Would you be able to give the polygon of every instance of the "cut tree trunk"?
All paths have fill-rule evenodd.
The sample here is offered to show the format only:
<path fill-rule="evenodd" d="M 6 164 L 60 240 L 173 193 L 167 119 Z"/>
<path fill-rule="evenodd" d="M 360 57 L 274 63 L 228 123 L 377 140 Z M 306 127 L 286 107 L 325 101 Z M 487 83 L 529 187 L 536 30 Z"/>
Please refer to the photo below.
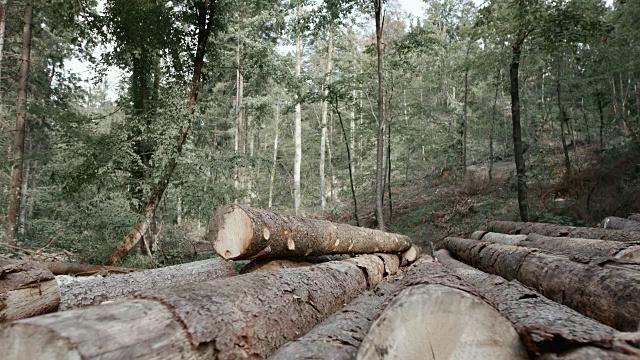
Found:
<path fill-rule="evenodd" d="M 43 314 L 57 310 L 60 300 L 60 296 L 54 275 L 47 269 L 38 263 L 23 261 L 17 262 L 0 262 L 0 323 L 24 318 L 37 315 Z"/>
<path fill-rule="evenodd" d="M 527 353 L 521 343 L 517 333 L 509 321 L 484 301 L 470 292 L 455 287 L 436 284 L 424 284 L 414 286 L 404 290 L 396 297 L 373 324 L 364 339 L 357 355 L 357 359 L 484 359 L 528 359 Z"/>
<path fill-rule="evenodd" d="M 99 274 L 103 276 L 113 274 L 119 274 L 130 273 L 144 270 L 142 269 L 117 267 L 98 265 L 81 264 L 60 262 L 42 262 L 41 265 L 45 267 L 55 275 L 65 275 L 88 276 Z"/>
<path fill-rule="evenodd" d="M 351 255 L 331 255 L 329 256 L 324 256 L 301 258 L 278 259 L 260 258 L 253 260 L 247 264 L 240 270 L 240 274 L 252 273 L 252 272 L 272 270 L 278 270 L 288 268 L 302 267 L 332 261 L 336 261 L 350 259 Z"/>
<path fill-rule="evenodd" d="M 602 224 L 605 229 L 627 230 L 634 231 L 640 231 L 640 222 L 633 220 L 617 217 L 611 216 L 604 219 Z"/>
<path fill-rule="evenodd" d="M 550 300 L 516 281 L 508 281 L 501 277 L 485 273 L 452 258 L 446 250 L 442 249 L 436 252 L 436 256 L 439 262 L 467 282 L 479 294 L 513 324 L 527 350 L 537 356 L 545 354 L 561 353 L 585 347 L 597 347 L 612 359 L 620 357 L 624 358 L 624 351 L 618 349 L 625 343 L 617 338 L 617 332 L 611 327 L 604 325 L 573 310 Z"/>
<path fill-rule="evenodd" d="M 638 222 L 640 222 L 640 214 L 633 214 L 627 217 L 629 218 L 627 219 L 632 220 Z"/>
<path fill-rule="evenodd" d="M 158 288 L 174 287 L 198 283 L 222 277 L 235 276 L 235 270 L 233 264 L 220 258 L 210 259 L 150 270 L 104 277 L 87 277 L 81 278 L 66 276 L 55 277 L 59 285 L 61 300 L 59 310 L 66 310 L 99 304 L 107 300 L 112 300 L 129 297 L 138 292 Z"/>
<path fill-rule="evenodd" d="M 305 219 L 265 210 L 252 208 L 243 205 L 233 204 L 222 208 L 212 216 L 207 235 L 207 239 L 212 242 L 217 253 L 226 259 L 248 259 L 260 257 L 278 257 L 282 258 L 315 256 L 337 254 L 357 254 L 383 252 L 388 253 L 399 253 L 408 250 L 412 245 L 410 237 L 385 232 L 378 230 L 363 228 L 316 219 Z"/>
<path fill-rule="evenodd" d="M 538 290 L 546 297 L 571 308 L 598 321 L 622 331 L 638 331 L 640 322 L 640 302 L 636 301 L 640 296 L 640 272 L 613 267 L 577 263 L 564 256 L 545 254 L 533 249 L 504 245 L 493 244 L 458 238 L 446 238 L 443 243 L 453 256 L 480 270 L 504 277 L 508 280 L 516 279 L 526 285 Z"/>
<path fill-rule="evenodd" d="M 613 258 L 631 262 L 640 262 L 640 242 L 632 243 L 628 243 L 602 240 L 559 237 L 549 237 L 537 234 L 521 235 L 511 235 L 488 232 L 481 239 L 482 241 L 491 242 L 499 244 L 541 249 L 541 250 L 555 254 L 569 256 L 572 260 L 584 263 L 600 262 L 604 260 Z"/>
<path fill-rule="evenodd" d="M 597 228 L 579 227 L 566 226 L 553 224 L 524 222 L 498 221 L 493 221 L 488 224 L 488 231 L 506 234 L 527 234 L 534 233 L 546 236 L 557 237 L 567 237 L 576 238 L 595 239 L 625 242 L 635 242 L 640 241 L 640 232 L 625 230 L 617 230 Z"/>
<path fill-rule="evenodd" d="M 302 335 L 367 289 L 367 274 L 356 265 L 346 261 L 337 261 L 308 267 L 248 274 L 232 278 L 209 281 L 178 288 L 170 288 L 143 292 L 137 296 L 143 300 L 124 300 L 115 303 L 22 320 L 0 327 L 0 346 L 9 359 L 31 359 L 34 353 L 43 358 L 52 358 L 54 354 L 62 358 L 130 358 L 146 359 L 161 358 L 215 358 L 220 359 L 265 358 L 286 342 Z"/>

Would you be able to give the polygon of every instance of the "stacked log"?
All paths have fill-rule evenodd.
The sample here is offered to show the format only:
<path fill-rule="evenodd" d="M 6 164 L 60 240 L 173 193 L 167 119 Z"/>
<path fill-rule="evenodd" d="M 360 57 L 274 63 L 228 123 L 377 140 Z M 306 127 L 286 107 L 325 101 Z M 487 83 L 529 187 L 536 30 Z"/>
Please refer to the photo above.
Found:
<path fill-rule="evenodd" d="M 604 219 L 602 223 L 602 227 L 606 229 L 631 230 L 629 231 L 640 231 L 640 222 L 631 219 L 627 219 L 618 217 L 611 216 Z"/>
<path fill-rule="evenodd" d="M 446 238 L 444 244 L 454 257 L 482 271 L 497 275 L 509 280 L 517 280 L 528 286 L 538 290 L 548 298 L 573 309 L 585 315 L 621 331 L 638 331 L 640 323 L 640 287 L 640 278 L 637 271 L 622 269 L 604 264 L 585 264 L 572 261 L 568 257 L 544 253 L 536 249 L 480 242 L 468 239 L 454 238 Z"/>
<path fill-rule="evenodd" d="M 233 264 L 217 258 L 207 260 L 146 271 L 139 271 L 105 277 L 100 276 L 86 277 L 54 276 L 46 263 L 29 262 L 25 261 L 15 262 L 6 262 L 0 265 L 0 323 L 56 311 L 99 304 L 104 301 L 128 297 L 139 291 L 176 284 L 187 284 L 235 274 Z"/>
<path fill-rule="evenodd" d="M 599 228 L 578 227 L 541 223 L 501 221 L 500 221 L 491 221 L 487 227 L 487 231 L 506 234 L 526 234 L 535 233 L 541 235 L 553 237 L 567 237 L 576 238 L 595 239 L 625 242 L 635 242 L 640 241 L 640 232 L 628 230 L 615 230 Z"/>
<path fill-rule="evenodd" d="M 436 252 L 437 260 L 468 283 L 477 292 L 513 324 L 527 350 L 537 357 L 545 355 L 545 358 L 560 358 L 565 359 L 590 354 L 599 356 L 588 356 L 583 358 L 631 359 L 633 354 L 640 355 L 640 350 L 634 350 L 616 330 L 546 298 L 516 281 L 508 281 L 504 278 L 483 272 L 452 258 L 447 250 L 442 249 Z"/>
<path fill-rule="evenodd" d="M 472 238 L 492 243 L 540 249 L 554 254 L 567 256 L 576 261 L 584 263 L 594 263 L 608 260 L 612 258 L 633 263 L 633 262 L 640 263 L 640 241 L 636 242 L 621 242 L 602 240 L 559 237 L 550 237 L 531 233 L 527 235 L 510 235 L 498 233 L 484 232 L 481 234 L 476 233 L 472 234 Z"/>
<path fill-rule="evenodd" d="M 309 267 L 252 273 L 227 279 L 217 279 L 183 287 L 148 290 L 137 295 L 138 300 L 123 300 L 114 303 L 16 321 L 0 327 L 0 348 L 5 349 L 12 359 L 29 359 L 33 353 L 43 357 L 84 358 L 104 357 L 115 358 L 157 358 L 159 353 L 164 358 L 208 358 L 231 359 L 251 357 L 266 357 L 287 341 L 302 335 L 363 292 L 379 277 L 376 272 L 384 271 L 384 264 L 378 257 L 366 255 L 356 259 L 320 264 Z"/>
<path fill-rule="evenodd" d="M 232 204 L 222 208 L 212 215 L 207 234 L 207 239 L 212 242 L 217 253 L 224 258 L 236 260 L 264 257 L 279 258 L 301 257 L 342 254 L 401 253 L 409 250 L 412 245 L 411 239 L 407 236 L 383 232 L 379 230 L 357 227 L 346 224 L 333 223 L 325 220 L 306 219 L 242 205 Z"/>

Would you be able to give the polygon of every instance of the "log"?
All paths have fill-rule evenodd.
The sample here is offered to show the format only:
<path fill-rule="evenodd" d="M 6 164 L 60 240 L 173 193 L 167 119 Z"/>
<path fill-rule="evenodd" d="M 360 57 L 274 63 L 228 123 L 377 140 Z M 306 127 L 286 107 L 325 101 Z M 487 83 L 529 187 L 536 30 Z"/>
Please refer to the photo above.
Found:
<path fill-rule="evenodd" d="M 60 300 L 60 296 L 54 275 L 50 271 L 40 264 L 35 262 L 24 261 L 10 262 L 4 261 L 0 263 L 0 323 L 52 312 L 57 310 Z"/>
<path fill-rule="evenodd" d="M 424 256 L 412 266 L 406 269 L 401 275 L 389 278 L 377 285 L 373 292 L 367 292 L 357 298 L 328 319 L 314 328 L 304 336 L 288 343 L 279 349 L 270 359 L 275 360 L 300 359 L 323 359 L 342 360 L 353 359 L 356 355 L 362 341 L 369 329 L 373 321 L 399 292 L 410 286 L 430 284 L 446 284 L 457 287 L 463 288 L 464 284 L 445 272 L 444 268 L 427 256 Z"/>
<path fill-rule="evenodd" d="M 344 260 L 351 258 L 351 255 L 330 255 L 328 256 L 324 256 L 301 258 L 278 259 L 262 258 L 258 258 L 251 261 L 240 270 L 240 274 L 251 273 L 251 272 L 273 270 L 278 270 L 286 268 L 303 267 L 326 262 Z"/>
<path fill-rule="evenodd" d="M 550 237 L 532 233 L 528 235 L 511 235 L 489 232 L 484 235 L 481 241 L 491 242 L 504 245 L 511 245 L 532 248 L 537 248 L 554 254 L 567 256 L 575 261 L 586 263 L 599 262 L 611 258 L 618 259 L 628 262 L 640 262 L 640 242 L 621 242 L 591 239 L 570 238 L 562 237 Z"/>
<path fill-rule="evenodd" d="M 471 234 L 469 238 L 475 240 L 481 240 L 483 236 L 488 232 L 483 230 L 482 230 L 480 231 L 476 231 Z"/>
<path fill-rule="evenodd" d="M 577 238 L 596 239 L 612 241 L 629 242 L 636 242 L 640 241 L 640 232 L 625 230 L 617 230 L 597 228 L 581 227 L 565 226 L 552 224 L 523 222 L 499 221 L 493 221 L 488 224 L 488 231 L 493 232 L 507 234 L 526 234 L 535 233 L 541 235 L 555 237 L 566 237 Z"/>
<path fill-rule="evenodd" d="M 167 358 L 207 358 L 230 359 L 267 357 L 287 341 L 302 335 L 367 289 L 367 274 L 350 260 L 319 264 L 308 267 L 254 273 L 204 282 L 181 287 L 145 291 L 137 296 L 141 300 L 121 300 L 114 303 L 21 320 L 0 326 L 0 349 L 7 349 L 8 359 L 32 359 L 31 355 L 37 352 L 42 359 L 57 356 L 57 358 L 133 358 L 144 359 Z M 155 343 L 159 348 L 148 348 Z"/>
<path fill-rule="evenodd" d="M 508 281 L 501 277 L 485 273 L 452 258 L 447 250 L 442 249 L 436 252 L 437 260 L 464 280 L 488 302 L 513 324 L 527 350 L 537 356 L 562 353 L 579 348 L 597 348 L 614 359 L 625 354 L 626 342 L 619 340 L 614 329 L 585 316 L 565 306 L 552 301 L 516 281 Z"/>
<path fill-rule="evenodd" d="M 625 230 L 636 231 L 640 231 L 640 222 L 628 219 L 617 217 L 611 216 L 604 219 L 602 223 L 604 229 L 610 229 Z"/>
<path fill-rule="evenodd" d="M 493 244 L 458 238 L 445 238 L 444 245 L 454 257 L 480 270 L 501 276 L 508 280 L 517 280 L 525 285 L 538 290 L 546 297 L 571 308 L 585 315 L 621 331 L 638 331 L 640 323 L 640 287 L 640 273 L 633 270 L 575 262 L 564 256 L 546 254 L 534 249 L 505 245 Z"/>
<path fill-rule="evenodd" d="M 639 214 L 635 213 L 637 214 L 633 214 L 627 217 L 629 218 L 627 219 L 635 221 L 640 222 L 640 214 Z"/>
<path fill-rule="evenodd" d="M 518 335 L 509 321 L 483 300 L 469 292 L 448 286 L 435 285 L 418 285 L 403 290 L 374 322 L 364 339 L 357 355 L 357 359 L 504 359 L 528 359 L 527 354 L 519 339 Z"/>
<path fill-rule="evenodd" d="M 333 223 L 325 220 L 305 219 L 266 210 L 251 208 L 243 205 L 233 204 L 223 207 L 214 214 L 208 228 L 207 239 L 212 242 L 217 253 L 225 259 L 251 259 L 259 257 L 283 258 L 315 256 L 337 254 L 361 254 L 382 252 L 387 253 L 400 253 L 409 249 L 412 245 L 410 237 L 344 224 Z"/>
<path fill-rule="evenodd" d="M 107 300 L 112 300 L 130 297 L 137 292 L 158 288 L 174 287 L 193 283 L 197 283 L 222 277 L 232 276 L 236 274 L 232 263 L 217 257 L 215 258 L 156 269 L 104 277 L 100 276 L 86 277 L 57 276 L 56 278 L 60 291 L 61 300 L 59 310 L 66 310 L 99 304 Z"/>
<path fill-rule="evenodd" d="M 109 266 L 97 265 L 83 264 L 59 262 L 42 262 L 41 264 L 48 269 L 55 275 L 65 275 L 88 276 L 97 274 L 102 275 L 119 274 L 135 272 L 144 270 L 145 269 L 128 268 Z"/>

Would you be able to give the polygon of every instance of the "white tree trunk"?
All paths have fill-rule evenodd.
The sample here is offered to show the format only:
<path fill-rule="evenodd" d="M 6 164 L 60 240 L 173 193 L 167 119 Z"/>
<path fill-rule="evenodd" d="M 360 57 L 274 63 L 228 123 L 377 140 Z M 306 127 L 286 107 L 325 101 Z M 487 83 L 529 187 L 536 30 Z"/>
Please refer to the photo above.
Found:
<path fill-rule="evenodd" d="M 321 122 L 321 133 L 320 156 L 319 170 L 320 180 L 320 196 L 322 213 L 324 213 L 326 204 L 325 173 L 325 162 L 327 130 L 327 124 L 328 106 L 329 102 L 327 98 L 329 93 L 328 84 L 324 84 L 324 95 L 325 99 L 323 103 Z M 332 64 L 333 46 L 333 30 L 331 25 L 329 31 L 328 49 L 327 58 L 327 69 L 326 71 L 327 83 L 330 83 L 331 79 Z"/>
<path fill-rule="evenodd" d="M 269 193 L 268 208 L 271 209 L 273 202 L 273 189 L 275 180 L 277 165 L 278 138 L 279 136 L 279 115 L 280 109 L 279 105 L 276 105 L 275 130 L 274 138 L 273 155 L 273 161 L 270 178 Z"/>
<path fill-rule="evenodd" d="M 294 170 L 294 210 L 296 215 L 299 215 L 301 199 L 300 178 L 300 172 L 302 153 L 301 145 L 302 141 L 301 116 L 301 108 L 299 95 L 296 91 L 295 98 L 295 126 L 294 137 L 295 147 Z M 300 29 L 298 26 L 296 37 L 296 57 L 295 76 L 296 80 L 299 80 L 301 71 L 301 40 Z M 302 11 L 301 2 L 298 2 L 297 9 L 298 25 L 300 25 Z"/>

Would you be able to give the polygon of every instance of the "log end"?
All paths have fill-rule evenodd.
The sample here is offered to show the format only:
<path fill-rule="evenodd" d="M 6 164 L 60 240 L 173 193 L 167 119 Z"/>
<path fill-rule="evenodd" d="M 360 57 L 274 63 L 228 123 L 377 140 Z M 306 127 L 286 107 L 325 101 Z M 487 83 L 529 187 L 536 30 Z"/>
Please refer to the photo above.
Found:
<path fill-rule="evenodd" d="M 492 307 L 480 299 L 464 291 L 440 285 L 417 285 L 402 291 L 374 323 L 363 341 L 356 359 L 517 359 L 528 359 L 527 354 L 512 324 Z"/>
<path fill-rule="evenodd" d="M 222 208 L 214 214 L 210 223 L 207 237 L 210 242 L 212 242 L 215 250 L 221 257 L 228 260 L 240 257 L 251 244 L 254 235 L 253 224 L 247 213 L 240 207 L 236 205 L 230 205 Z M 267 240 L 271 234 L 266 231 L 264 235 Z"/>
<path fill-rule="evenodd" d="M 411 247 L 406 251 L 402 254 L 402 258 L 407 261 L 407 262 L 412 263 L 416 260 L 420 254 L 419 248 L 415 245 L 411 245 Z"/>

